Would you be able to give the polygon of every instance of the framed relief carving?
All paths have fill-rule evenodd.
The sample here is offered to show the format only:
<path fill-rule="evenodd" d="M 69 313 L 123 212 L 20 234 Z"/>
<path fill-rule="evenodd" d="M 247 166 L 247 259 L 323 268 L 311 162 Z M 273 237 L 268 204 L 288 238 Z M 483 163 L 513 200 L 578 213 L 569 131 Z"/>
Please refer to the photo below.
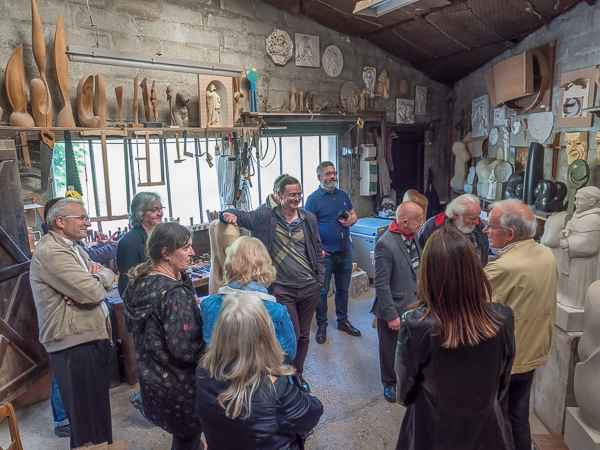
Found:
<path fill-rule="evenodd" d="M 396 124 L 414 124 L 415 122 L 414 106 L 415 102 L 414 100 L 404 99 L 397 98 L 396 101 Z"/>
<path fill-rule="evenodd" d="M 489 95 L 483 95 L 483 96 L 476 98 L 472 101 L 472 110 L 471 114 L 472 130 L 472 137 L 476 137 L 487 136 L 489 133 L 489 119 L 490 99 Z"/>
<path fill-rule="evenodd" d="M 416 86 L 415 91 L 415 115 L 420 115 L 418 116 L 426 115 L 426 107 L 427 91 L 427 87 L 423 86 Z"/>
<path fill-rule="evenodd" d="M 317 36 L 295 33 L 295 51 L 296 49 L 295 62 L 296 66 L 311 67 L 320 67 L 320 60 L 319 37 Z"/>
<path fill-rule="evenodd" d="M 294 45 L 290 36 L 286 31 L 275 29 L 266 39 L 266 52 L 273 62 L 277 65 L 284 65 L 292 58 Z"/>
<path fill-rule="evenodd" d="M 593 115 L 589 112 L 584 111 L 585 108 L 593 107 L 595 102 L 595 84 L 596 66 L 578 70 L 562 74 L 561 78 L 559 108 L 557 123 L 557 127 L 588 127 L 592 126 L 593 120 Z"/>

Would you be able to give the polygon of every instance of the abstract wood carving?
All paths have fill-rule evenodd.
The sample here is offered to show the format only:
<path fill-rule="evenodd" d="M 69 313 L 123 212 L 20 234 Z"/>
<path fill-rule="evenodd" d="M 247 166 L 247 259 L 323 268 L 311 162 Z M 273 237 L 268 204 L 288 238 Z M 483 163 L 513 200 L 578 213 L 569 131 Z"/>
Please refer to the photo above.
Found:
<path fill-rule="evenodd" d="M 100 126 L 104 128 L 107 124 L 106 118 L 107 112 L 107 101 L 105 89 L 102 76 L 96 74 L 95 79 L 95 93 L 93 101 L 93 107 L 94 115 L 101 118 L 101 122 Z"/>
<path fill-rule="evenodd" d="M 39 70 L 40 78 L 31 80 L 30 85 L 31 104 L 32 112 L 36 126 L 41 127 L 48 127 L 52 126 L 52 103 L 45 73 L 46 67 L 46 52 L 45 43 L 41 21 L 38 10 L 36 0 L 32 0 L 32 49 L 35 62 Z"/>
<path fill-rule="evenodd" d="M 119 125 L 123 125 L 122 114 L 122 110 L 123 90 L 123 86 L 119 86 L 115 87 L 115 92 L 117 100 L 117 103 L 119 111 Z"/>
<path fill-rule="evenodd" d="M 171 120 L 170 121 L 170 125 L 173 126 L 175 125 L 175 120 L 173 114 L 173 107 L 172 103 L 173 93 L 173 89 L 171 85 L 168 85 L 166 89 L 167 100 L 169 104 L 170 116 Z"/>
<path fill-rule="evenodd" d="M 133 106 L 132 105 L 133 117 L 133 124 L 136 125 L 138 124 L 138 80 L 139 78 L 140 77 L 136 76 L 133 81 L 134 85 Z"/>
<path fill-rule="evenodd" d="M 241 114 L 244 108 L 239 104 L 240 98 L 244 98 L 244 94 L 241 89 L 241 82 L 242 76 L 233 78 L 234 88 L 235 94 L 234 92 L 235 110 L 233 123 L 234 127 L 240 120 L 241 123 Z"/>
<path fill-rule="evenodd" d="M 12 112 L 9 119 L 10 126 L 29 127 L 33 127 L 35 124 L 33 118 L 27 113 L 27 95 L 25 85 L 25 79 L 23 61 L 23 46 L 21 43 L 13 53 L 8 62 L 5 77 L 7 96 Z"/>
<path fill-rule="evenodd" d="M 151 117 L 150 94 L 150 90 L 148 84 L 147 78 L 144 78 L 139 86 L 142 88 L 142 95 L 144 107 L 145 117 L 147 123 L 151 122 Z"/>
<path fill-rule="evenodd" d="M 150 99 L 151 101 L 154 118 L 154 122 L 158 122 L 158 97 L 156 80 L 154 80 L 152 85 Z"/>
<path fill-rule="evenodd" d="M 66 54 L 67 41 L 66 38 L 66 31 L 63 14 L 60 14 L 57 24 L 55 36 L 54 53 L 54 72 L 59 91 L 64 104 L 63 108 L 58 113 L 56 119 L 56 127 L 75 127 L 75 123 L 69 93 L 69 81 L 68 58 Z"/>
<path fill-rule="evenodd" d="M 78 84 L 77 89 L 77 106 L 78 120 L 81 127 L 99 128 L 102 122 L 102 118 L 94 115 L 93 108 L 93 97 L 94 79 L 93 75 L 89 74 L 83 77 Z"/>

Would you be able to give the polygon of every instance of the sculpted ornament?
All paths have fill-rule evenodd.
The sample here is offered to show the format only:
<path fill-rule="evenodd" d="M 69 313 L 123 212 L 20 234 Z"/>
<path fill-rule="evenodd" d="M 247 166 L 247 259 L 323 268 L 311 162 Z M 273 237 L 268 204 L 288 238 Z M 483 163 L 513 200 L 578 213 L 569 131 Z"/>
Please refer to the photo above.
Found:
<path fill-rule="evenodd" d="M 282 30 L 275 29 L 266 39 L 266 53 L 276 65 L 285 65 L 291 58 L 293 54 L 293 48 L 294 48 L 292 40 L 289 34 Z"/>
<path fill-rule="evenodd" d="M 581 159 L 587 162 L 588 141 L 587 143 L 588 133 L 586 132 L 579 132 L 565 132 L 566 150 L 568 157 L 568 164 L 570 164 L 576 160 Z"/>
<path fill-rule="evenodd" d="M 334 45 L 329 45 L 323 53 L 323 68 L 329 77 L 335 77 L 339 76 L 343 68 L 343 57 L 341 52 L 339 48 Z"/>

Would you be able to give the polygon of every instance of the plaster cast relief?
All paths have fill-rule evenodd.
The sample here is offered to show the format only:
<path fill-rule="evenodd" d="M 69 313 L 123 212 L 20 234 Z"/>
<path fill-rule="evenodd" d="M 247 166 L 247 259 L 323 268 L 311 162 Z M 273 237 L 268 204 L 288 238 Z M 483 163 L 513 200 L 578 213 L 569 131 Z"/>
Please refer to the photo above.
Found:
<path fill-rule="evenodd" d="M 396 99 L 396 124 L 415 124 L 414 105 L 414 100 L 404 99 Z"/>
<path fill-rule="evenodd" d="M 552 112 L 544 112 L 538 113 L 530 114 L 528 120 L 528 130 L 532 138 L 536 141 L 540 143 L 545 143 L 550 136 L 553 126 L 553 116 Z"/>
<path fill-rule="evenodd" d="M 512 123 L 512 127 L 511 127 L 513 135 L 518 135 L 521 131 L 522 125 L 520 121 L 517 120 Z"/>
<path fill-rule="evenodd" d="M 403 79 L 399 81 L 397 86 L 398 94 L 402 96 L 406 95 L 408 93 L 409 89 L 409 82 L 405 79 Z"/>
<path fill-rule="evenodd" d="M 348 112 L 355 113 L 359 106 L 361 92 L 357 85 L 351 81 L 347 81 L 342 87 L 341 92 L 341 99 L 344 110 Z"/>
<path fill-rule="evenodd" d="M 423 86 L 416 86 L 415 93 L 415 115 L 425 115 L 426 113 L 427 87 Z"/>
<path fill-rule="evenodd" d="M 319 37 L 315 36 L 296 33 L 295 36 L 295 43 L 296 51 L 295 62 L 296 66 L 311 67 L 320 67 L 320 60 Z"/>
<path fill-rule="evenodd" d="M 494 127 L 490 132 L 489 139 L 490 144 L 492 145 L 496 145 L 499 141 L 499 129 Z"/>
<path fill-rule="evenodd" d="M 587 161 L 588 141 L 588 132 L 565 132 L 566 150 L 568 157 L 568 164 L 570 164 L 574 161 L 578 159 L 582 160 Z"/>
<path fill-rule="evenodd" d="M 493 125 L 496 126 L 505 126 L 507 123 L 507 110 L 506 106 L 502 106 L 494 109 L 494 114 Z"/>
<path fill-rule="evenodd" d="M 275 29 L 266 39 L 266 53 L 276 65 L 285 65 L 291 58 L 293 54 L 293 43 L 289 34 L 282 30 Z"/>
<path fill-rule="evenodd" d="M 483 95 L 483 96 L 476 98 L 472 101 L 472 112 L 471 116 L 472 126 L 472 137 L 488 136 L 489 118 L 489 95 Z"/>
<path fill-rule="evenodd" d="M 343 69 L 343 57 L 341 52 L 339 48 L 334 45 L 329 45 L 323 53 L 323 68 L 329 77 L 338 77 Z"/>
<path fill-rule="evenodd" d="M 365 84 L 365 88 L 364 92 L 367 98 L 373 99 L 375 95 L 376 71 L 376 67 L 365 66 L 363 69 L 362 77 Z"/>

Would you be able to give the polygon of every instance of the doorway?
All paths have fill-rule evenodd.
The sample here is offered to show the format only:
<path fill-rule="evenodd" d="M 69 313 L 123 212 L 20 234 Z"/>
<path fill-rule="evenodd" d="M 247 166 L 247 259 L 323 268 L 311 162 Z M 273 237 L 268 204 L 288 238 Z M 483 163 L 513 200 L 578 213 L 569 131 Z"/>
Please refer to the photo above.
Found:
<path fill-rule="evenodd" d="M 399 128 L 393 129 L 398 137 L 392 140 L 392 157 L 394 169 L 390 174 L 392 182 L 392 189 L 396 190 L 397 198 L 397 204 L 401 203 L 405 192 L 410 189 L 418 190 L 419 193 L 424 194 L 424 133 L 422 129 L 412 129 Z"/>

